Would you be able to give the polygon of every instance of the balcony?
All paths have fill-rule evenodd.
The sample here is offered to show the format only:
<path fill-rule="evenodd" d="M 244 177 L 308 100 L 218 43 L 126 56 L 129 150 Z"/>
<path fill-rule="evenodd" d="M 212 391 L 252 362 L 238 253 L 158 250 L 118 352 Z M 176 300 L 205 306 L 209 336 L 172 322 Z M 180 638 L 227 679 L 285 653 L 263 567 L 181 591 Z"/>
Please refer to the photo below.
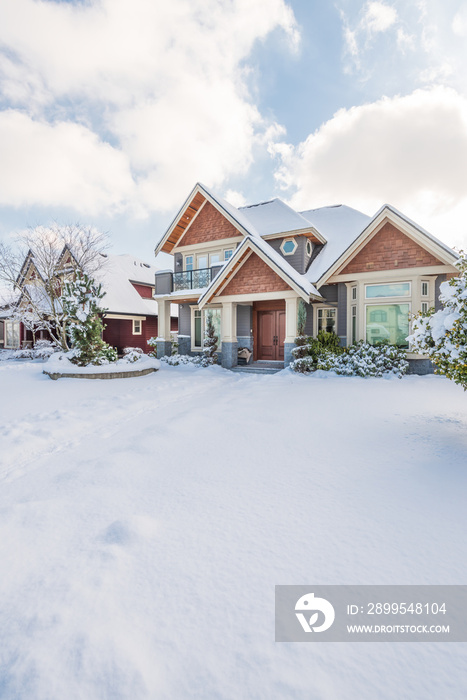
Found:
<path fill-rule="evenodd" d="M 173 291 L 204 288 L 208 286 L 219 270 L 219 266 L 215 268 L 206 268 L 181 272 L 177 272 L 173 274 Z"/>
<path fill-rule="evenodd" d="M 201 289 L 207 287 L 222 268 L 222 264 L 213 267 L 173 273 L 169 270 L 158 271 L 155 276 L 155 295 L 168 295 L 178 291 L 184 290 Z"/>

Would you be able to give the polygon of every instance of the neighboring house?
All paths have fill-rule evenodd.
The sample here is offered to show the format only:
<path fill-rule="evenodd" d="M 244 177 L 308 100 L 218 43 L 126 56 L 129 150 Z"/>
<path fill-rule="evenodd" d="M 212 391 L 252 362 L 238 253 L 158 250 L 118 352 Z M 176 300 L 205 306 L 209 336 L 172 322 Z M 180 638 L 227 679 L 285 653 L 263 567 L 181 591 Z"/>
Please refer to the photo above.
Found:
<path fill-rule="evenodd" d="M 104 256 L 103 265 L 94 276 L 97 282 L 101 283 L 105 295 L 101 302 L 106 311 L 103 316 L 105 328 L 102 338 L 121 353 L 124 347 L 138 347 L 148 352 L 147 340 L 158 335 L 158 303 L 153 298 L 156 268 L 128 254 Z M 24 324 L 12 319 L 4 320 L 4 348 L 14 348 L 33 344 L 33 333 Z M 30 294 L 36 287 L 39 294 L 44 294 L 44 285 L 32 255 L 28 254 L 18 279 L 18 284 L 22 290 L 27 286 Z M 64 250 L 61 256 L 57 273 L 58 279 L 71 275 L 76 266 L 71 251 Z M 176 331 L 178 327 L 178 308 L 174 305 L 171 310 L 170 329 Z M 49 338 L 47 331 L 38 328 L 34 335 L 36 340 Z"/>
<path fill-rule="evenodd" d="M 406 348 L 410 325 L 410 314 L 437 305 L 440 282 L 457 273 L 455 252 L 391 206 L 385 204 L 372 218 L 344 205 L 297 212 L 279 199 L 237 209 L 198 182 L 156 247 L 155 253 L 164 252 L 174 255 L 174 271 L 156 273 L 155 297 L 159 303 L 159 355 L 169 352 L 170 303 L 179 303 L 179 352 L 197 353 L 202 349 L 207 310 L 211 310 L 221 341 L 220 356 L 223 367 L 236 366 L 238 347 L 247 347 L 253 351 L 253 360 L 290 361 L 297 329 L 298 302 L 302 298 L 307 308 L 307 334 L 316 336 L 320 329 L 335 331 L 344 346 L 363 339 L 373 344 L 384 339 Z M 422 372 L 421 358 L 408 352 L 408 358 L 417 361 Z"/>

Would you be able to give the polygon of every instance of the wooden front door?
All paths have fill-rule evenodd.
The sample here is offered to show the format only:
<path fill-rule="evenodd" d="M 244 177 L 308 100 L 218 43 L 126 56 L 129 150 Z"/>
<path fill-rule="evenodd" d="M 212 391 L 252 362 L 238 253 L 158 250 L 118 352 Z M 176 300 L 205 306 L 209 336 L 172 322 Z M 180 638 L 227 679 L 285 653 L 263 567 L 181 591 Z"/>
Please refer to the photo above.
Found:
<path fill-rule="evenodd" d="M 265 311 L 258 311 L 258 360 L 284 361 L 285 318 L 285 310 L 267 310 Z"/>

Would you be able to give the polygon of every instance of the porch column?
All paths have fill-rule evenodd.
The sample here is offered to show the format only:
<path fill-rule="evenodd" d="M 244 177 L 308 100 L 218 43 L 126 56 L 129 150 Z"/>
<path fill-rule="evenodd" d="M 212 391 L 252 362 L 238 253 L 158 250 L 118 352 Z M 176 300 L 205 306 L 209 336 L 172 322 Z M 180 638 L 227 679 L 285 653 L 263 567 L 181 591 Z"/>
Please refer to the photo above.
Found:
<path fill-rule="evenodd" d="M 298 305 L 299 297 L 286 298 L 286 336 L 284 342 L 284 365 L 286 368 L 293 359 L 292 350 L 295 346 L 295 340 L 297 333 L 297 321 Z"/>
<path fill-rule="evenodd" d="M 157 356 L 159 359 L 164 356 L 171 354 L 172 344 L 170 340 L 170 300 L 158 300 L 158 331 L 157 352 Z"/>
<path fill-rule="evenodd" d="M 229 368 L 236 366 L 238 361 L 237 323 L 237 304 L 232 302 L 222 302 L 222 309 L 221 325 L 222 331 L 222 367 Z"/>

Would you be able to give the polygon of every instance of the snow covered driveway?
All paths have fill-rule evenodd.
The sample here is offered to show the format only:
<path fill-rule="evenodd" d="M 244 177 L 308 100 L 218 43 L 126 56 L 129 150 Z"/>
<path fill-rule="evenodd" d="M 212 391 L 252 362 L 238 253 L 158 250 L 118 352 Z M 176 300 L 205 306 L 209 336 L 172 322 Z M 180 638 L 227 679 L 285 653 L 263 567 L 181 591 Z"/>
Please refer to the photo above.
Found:
<path fill-rule="evenodd" d="M 441 377 L 410 377 L 400 380 L 302 377 L 286 372 L 273 376 L 235 374 L 219 369 L 166 368 L 148 377 L 107 381 L 62 379 L 54 383 L 41 374 L 42 363 L 0 362 L 1 421 L 0 426 L 0 699 L 5 700 L 181 700 L 196 698 L 211 700 L 342 700 L 466 698 L 465 644 L 274 644 L 274 584 L 466 584 L 467 399 L 462 390 Z"/>

